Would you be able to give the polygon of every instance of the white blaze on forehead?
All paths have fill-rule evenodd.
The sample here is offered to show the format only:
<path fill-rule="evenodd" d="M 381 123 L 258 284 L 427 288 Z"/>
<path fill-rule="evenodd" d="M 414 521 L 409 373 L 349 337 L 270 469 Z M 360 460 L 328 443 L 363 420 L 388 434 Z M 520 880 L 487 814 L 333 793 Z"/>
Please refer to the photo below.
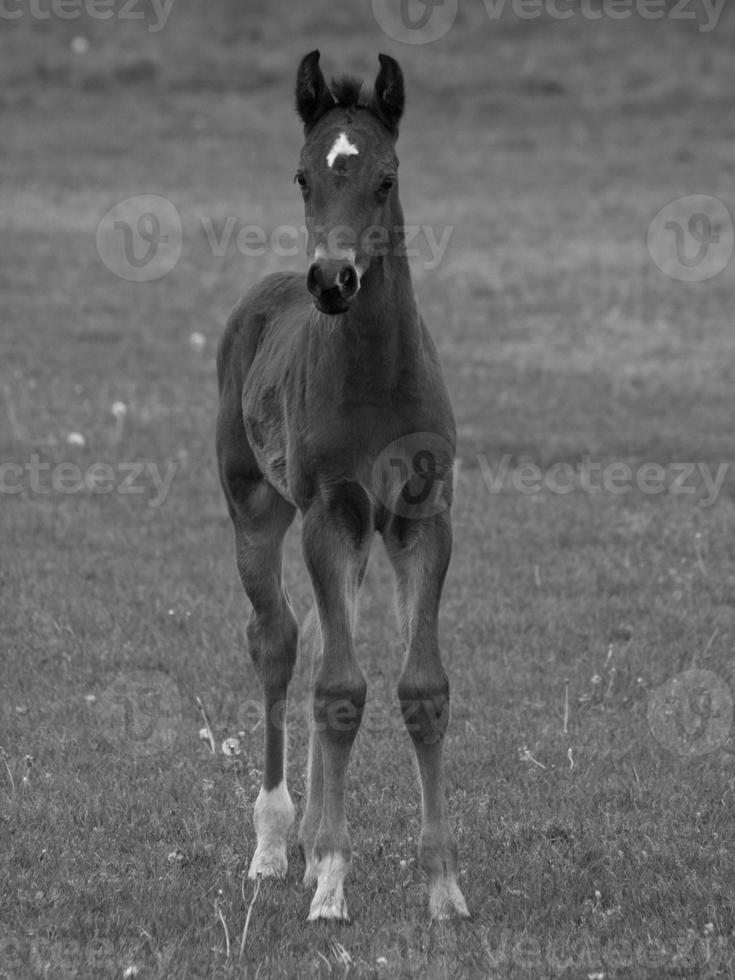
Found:
<path fill-rule="evenodd" d="M 356 146 L 351 143 L 343 131 L 338 136 L 333 145 L 326 158 L 329 167 L 332 168 L 337 157 L 341 155 L 358 155 L 359 152 Z"/>

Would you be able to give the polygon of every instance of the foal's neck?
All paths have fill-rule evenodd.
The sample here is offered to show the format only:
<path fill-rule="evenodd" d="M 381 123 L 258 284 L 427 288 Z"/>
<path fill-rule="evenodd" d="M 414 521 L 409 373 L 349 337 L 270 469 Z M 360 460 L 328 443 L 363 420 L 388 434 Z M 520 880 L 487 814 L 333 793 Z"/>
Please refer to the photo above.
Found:
<path fill-rule="evenodd" d="M 365 274 L 359 291 L 338 329 L 345 367 L 345 393 L 352 393 L 358 398 L 371 394 L 380 400 L 381 395 L 388 395 L 400 386 L 401 378 L 415 361 L 418 332 L 418 314 L 407 263 L 405 269 L 395 268 L 399 261 L 396 257 L 384 257 L 378 262 L 373 262 Z"/>
<path fill-rule="evenodd" d="M 390 242 L 385 255 L 375 256 L 363 276 L 360 288 L 348 312 L 341 316 L 339 325 L 330 337 L 340 350 L 340 359 L 343 369 L 343 391 L 349 400 L 372 402 L 389 399 L 406 383 L 417 363 L 420 338 L 419 316 L 414 294 L 410 271 L 402 239 Z"/>

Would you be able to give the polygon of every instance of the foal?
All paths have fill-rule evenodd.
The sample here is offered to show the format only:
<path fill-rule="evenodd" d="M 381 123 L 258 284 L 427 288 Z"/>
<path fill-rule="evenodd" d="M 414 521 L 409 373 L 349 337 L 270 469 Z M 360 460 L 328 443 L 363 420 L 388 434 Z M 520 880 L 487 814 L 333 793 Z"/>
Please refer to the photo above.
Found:
<path fill-rule="evenodd" d="M 457 881 L 457 850 L 446 816 L 442 748 L 449 715 L 449 690 L 438 647 L 438 605 L 451 550 L 450 514 L 455 427 L 435 348 L 416 306 L 403 241 L 403 217 L 398 197 L 396 138 L 404 103 L 403 75 L 395 60 L 382 54 L 373 93 L 366 95 L 356 80 L 346 77 L 327 87 L 316 50 L 305 56 L 297 71 L 296 102 L 306 135 L 295 179 L 304 197 L 310 264 L 307 276 L 282 272 L 266 277 L 245 296 L 229 319 L 218 353 L 219 405 L 217 447 L 220 477 L 235 530 L 237 569 L 253 609 L 247 628 L 250 653 L 265 693 L 265 759 L 263 783 L 253 812 L 258 844 L 249 869 L 250 877 L 282 877 L 287 870 L 286 843 L 295 816 L 285 773 L 286 692 L 296 660 L 299 631 L 282 579 L 282 541 L 298 507 L 303 517 L 302 546 L 316 601 L 302 628 L 301 647 L 313 656 L 313 718 L 310 734 L 307 801 L 298 837 L 306 859 L 305 884 L 317 884 L 308 919 L 348 919 L 343 887 L 351 853 L 344 808 L 346 769 L 366 698 L 366 681 L 355 659 L 353 639 L 358 594 L 375 530 L 381 534 L 395 572 L 405 660 L 397 689 L 402 713 L 414 745 L 422 789 L 422 825 L 418 852 L 429 879 L 431 916 L 469 915 Z"/>

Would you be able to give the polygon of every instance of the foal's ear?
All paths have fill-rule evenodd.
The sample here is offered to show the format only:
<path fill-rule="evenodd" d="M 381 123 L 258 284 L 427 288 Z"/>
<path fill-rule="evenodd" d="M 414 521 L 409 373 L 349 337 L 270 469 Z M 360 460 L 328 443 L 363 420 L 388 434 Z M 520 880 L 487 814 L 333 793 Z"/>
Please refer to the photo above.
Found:
<path fill-rule="evenodd" d="M 375 84 L 375 110 L 391 131 L 397 132 L 399 121 L 403 113 L 405 99 L 403 74 L 398 62 L 387 54 L 379 54 L 380 69 Z"/>
<path fill-rule="evenodd" d="M 312 127 L 323 114 L 334 104 L 334 99 L 329 90 L 319 65 L 320 51 L 317 49 L 304 56 L 297 71 L 296 92 L 296 108 L 306 128 Z"/>

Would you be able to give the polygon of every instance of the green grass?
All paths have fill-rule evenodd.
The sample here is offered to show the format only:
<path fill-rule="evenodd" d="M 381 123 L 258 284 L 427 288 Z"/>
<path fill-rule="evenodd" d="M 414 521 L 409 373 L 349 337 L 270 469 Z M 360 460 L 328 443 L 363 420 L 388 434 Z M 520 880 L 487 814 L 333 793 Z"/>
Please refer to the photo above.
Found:
<path fill-rule="evenodd" d="M 647 224 L 665 203 L 684 194 L 715 194 L 734 211 L 733 18 L 704 35 L 690 22 L 489 21 L 481 4 L 462 4 L 455 27 L 438 43 L 408 48 L 381 35 L 368 5 L 177 3 L 164 30 L 151 34 L 137 21 L 5 21 L 0 41 L 3 113 L 0 383 L 0 463 L 100 463 L 176 467 L 170 493 L 158 508 L 150 477 L 138 481 L 142 494 L 38 493 L 1 494 L 0 633 L 0 978 L 119 978 L 132 965 L 141 977 L 589 977 L 735 976 L 735 742 L 726 729 L 710 752 L 689 756 L 709 707 L 695 703 L 690 717 L 676 711 L 663 743 L 652 735 L 649 714 L 659 686 L 691 668 L 713 672 L 723 697 L 735 694 L 735 469 L 710 508 L 694 495 L 520 493 L 510 479 L 524 463 L 624 462 L 630 466 L 733 463 L 732 271 L 691 286 L 665 278 L 646 251 Z M 200 221 L 301 225 L 301 201 L 291 182 L 301 139 L 290 97 L 297 58 L 318 45 L 328 68 L 375 74 L 379 49 L 399 57 L 407 77 L 408 107 L 400 142 L 402 199 L 408 222 L 452 228 L 451 245 L 434 271 L 415 261 L 415 287 L 442 354 L 460 433 L 455 551 L 443 601 L 442 632 L 454 703 L 447 753 L 449 807 L 459 840 L 470 922 L 431 927 L 417 858 L 418 792 L 394 693 L 400 658 L 388 566 L 377 541 L 363 592 L 357 652 L 370 682 L 369 705 L 349 770 L 349 811 L 355 855 L 347 893 L 353 924 L 309 926 L 295 841 L 286 883 L 264 883 L 253 908 L 243 959 L 236 956 L 253 889 L 241 881 L 254 846 L 251 816 L 262 763 L 258 685 L 244 646 L 247 605 L 235 573 L 230 528 L 213 464 L 214 350 L 227 313 L 251 282 L 275 268 L 303 268 L 303 258 L 213 256 Z M 163 280 L 139 285 L 112 276 L 95 251 L 96 224 L 116 201 L 142 192 L 164 194 L 181 213 L 184 235 L 181 261 Z M 149 671 L 168 698 L 163 727 L 149 740 L 128 740 L 110 685 L 132 685 L 137 670 Z M 308 672 L 299 664 L 291 692 L 290 765 L 293 798 L 303 804 Z M 287 539 L 287 582 L 300 616 L 309 605 L 296 525 Z M 200 696 L 218 740 L 241 731 L 242 755 L 228 759 L 198 739 Z M 478 456 L 494 471 L 509 460 L 509 482 L 489 493 Z M 121 433 L 110 410 L 117 399 L 129 407 Z M 92 42 L 86 56 L 69 50 L 76 34 Z M 67 445 L 69 432 L 83 432 L 85 447 Z M 195 330 L 206 338 L 202 351 L 188 343 Z"/>

